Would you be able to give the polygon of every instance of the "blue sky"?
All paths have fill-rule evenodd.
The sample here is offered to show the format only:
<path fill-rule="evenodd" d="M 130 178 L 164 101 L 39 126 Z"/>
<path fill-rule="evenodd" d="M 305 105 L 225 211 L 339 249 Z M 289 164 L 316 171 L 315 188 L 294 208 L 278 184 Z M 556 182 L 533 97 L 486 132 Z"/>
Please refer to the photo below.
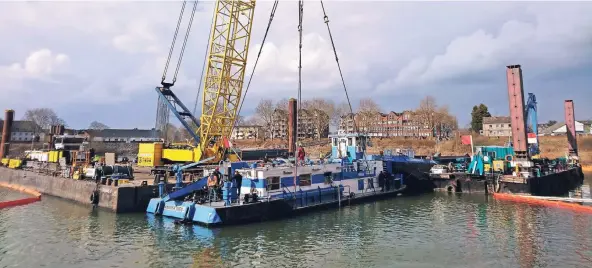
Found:
<path fill-rule="evenodd" d="M 448 105 L 463 126 L 469 123 L 472 105 L 484 102 L 495 115 L 508 115 L 505 65 L 521 64 L 523 68 L 525 93 L 532 92 L 538 96 L 540 121 L 563 119 L 563 99 L 574 99 L 577 119 L 592 119 L 592 24 L 592 2 L 571 3 L 547 2 L 460 2 L 326 1 L 325 4 L 348 88 L 355 107 L 360 98 L 373 97 L 383 110 L 401 111 L 414 108 L 425 95 L 434 95 L 440 104 Z M 82 2 L 0 2 L 0 35 L 4 37 L 0 45 L 0 108 L 15 108 L 17 118 L 21 118 L 27 108 L 52 107 L 71 127 L 84 128 L 94 119 L 116 128 L 152 128 L 155 120 L 156 95 L 154 89 L 159 83 L 181 2 L 125 1 Z M 297 96 L 297 1 L 281 1 L 242 113 L 250 115 L 260 98 L 278 99 Z M 340 102 L 345 99 L 318 1 L 305 1 L 303 57 L 303 98 L 324 97 Z M 198 10 L 175 90 L 187 105 L 193 107 L 197 92 L 212 13 L 212 1 L 202 1 Z M 249 63 L 253 63 L 265 30 L 272 1 L 257 1 Z"/>

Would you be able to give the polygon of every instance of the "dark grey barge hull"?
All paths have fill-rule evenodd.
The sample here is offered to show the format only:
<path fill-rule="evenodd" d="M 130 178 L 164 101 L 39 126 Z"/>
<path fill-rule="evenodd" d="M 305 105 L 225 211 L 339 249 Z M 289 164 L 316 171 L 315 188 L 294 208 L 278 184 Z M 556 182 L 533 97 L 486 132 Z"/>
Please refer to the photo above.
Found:
<path fill-rule="evenodd" d="M 282 219 L 301 215 L 312 212 L 359 204 L 396 197 L 404 192 L 407 187 L 403 185 L 401 188 L 385 192 L 381 192 L 377 188 L 375 192 L 369 192 L 348 197 L 340 197 L 334 196 L 329 200 L 304 204 L 302 203 L 302 199 L 282 199 L 260 202 L 252 204 L 239 206 L 219 207 L 215 208 L 216 212 L 221 219 L 221 223 L 210 224 L 206 224 L 198 222 L 192 222 L 192 224 L 196 224 L 208 227 L 214 227 L 234 225 Z"/>
<path fill-rule="evenodd" d="M 529 194 L 539 196 L 564 196 L 578 187 L 583 184 L 583 172 L 581 167 L 577 167 L 566 170 L 560 171 L 535 178 L 529 178 L 503 177 L 498 181 L 493 177 L 474 177 L 467 174 L 459 173 L 455 174 L 448 179 L 433 179 L 434 186 L 436 191 L 443 191 L 463 193 L 469 193 L 492 194 L 493 192 Z"/>

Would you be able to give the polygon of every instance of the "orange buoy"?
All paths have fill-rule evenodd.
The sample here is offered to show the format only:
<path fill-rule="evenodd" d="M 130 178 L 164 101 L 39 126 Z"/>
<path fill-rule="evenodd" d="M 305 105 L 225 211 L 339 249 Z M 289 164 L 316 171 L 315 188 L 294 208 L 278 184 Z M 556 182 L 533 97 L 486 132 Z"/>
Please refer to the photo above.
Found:
<path fill-rule="evenodd" d="M 21 199 L 8 201 L 0 202 L 0 209 L 17 206 L 24 205 L 36 202 L 41 200 L 41 195 L 40 193 L 36 191 L 22 186 L 9 184 L 7 183 L 0 182 L 0 187 L 3 187 L 11 189 L 29 194 L 35 196 L 33 197 L 25 198 Z"/>
<path fill-rule="evenodd" d="M 548 200 L 540 199 L 535 197 L 523 195 L 512 194 L 498 193 L 494 193 L 493 196 L 497 199 L 511 201 L 519 202 L 538 205 L 568 209 L 575 211 L 592 213 L 592 206 L 586 206 L 577 204 L 569 203 L 562 201 Z"/>

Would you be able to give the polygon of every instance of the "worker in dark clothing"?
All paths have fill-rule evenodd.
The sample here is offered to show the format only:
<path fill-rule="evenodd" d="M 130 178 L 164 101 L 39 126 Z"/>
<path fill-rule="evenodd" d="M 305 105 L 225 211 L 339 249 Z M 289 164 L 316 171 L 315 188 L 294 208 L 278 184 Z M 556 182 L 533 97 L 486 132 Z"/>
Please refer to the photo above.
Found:
<path fill-rule="evenodd" d="M 235 170 L 235 173 L 233 177 L 232 178 L 234 185 L 237 187 L 238 191 L 238 196 L 240 196 L 241 186 L 242 188 L 242 175 L 237 171 L 239 170 Z"/>
<path fill-rule="evenodd" d="M 381 192 L 384 192 L 385 176 L 385 175 L 384 171 L 381 171 L 378 176 L 379 187 L 381 188 Z"/>
<path fill-rule="evenodd" d="M 218 194 L 218 196 L 222 196 L 222 180 L 223 180 L 221 172 L 220 172 L 218 167 L 216 167 L 214 172 L 211 174 L 214 175 L 216 178 L 216 190 Z"/>
<path fill-rule="evenodd" d="M 216 167 L 214 172 L 212 174 L 217 177 L 217 185 L 221 185 L 221 181 L 222 175 L 220 172 L 218 167 Z"/>
<path fill-rule="evenodd" d="M 390 173 L 388 171 L 384 173 L 385 181 L 385 187 L 386 191 L 389 191 L 390 189 L 391 181 L 392 177 Z"/>

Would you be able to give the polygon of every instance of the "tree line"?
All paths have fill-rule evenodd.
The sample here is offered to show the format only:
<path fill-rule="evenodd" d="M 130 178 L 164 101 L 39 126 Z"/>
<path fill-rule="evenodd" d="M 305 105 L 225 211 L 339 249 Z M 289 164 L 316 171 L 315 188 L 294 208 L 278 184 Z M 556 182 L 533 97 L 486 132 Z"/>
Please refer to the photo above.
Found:
<path fill-rule="evenodd" d="M 313 119 L 317 125 L 324 125 L 339 126 L 341 118 L 349 114 L 356 113 L 358 117 L 356 124 L 360 126 L 368 122 L 370 118 L 375 117 L 381 112 L 381 108 L 372 98 L 366 98 L 360 99 L 357 109 L 351 110 L 347 102 L 336 103 L 331 100 L 320 98 L 314 98 L 312 99 L 302 100 L 301 108 L 304 109 L 321 111 L 327 116 L 323 117 L 315 116 Z M 421 100 L 418 108 L 411 111 L 411 119 L 426 124 L 430 129 L 434 129 L 445 126 L 452 129 L 457 129 L 458 125 L 456 117 L 450 114 L 448 106 L 444 105 L 439 105 L 433 96 L 427 96 Z M 262 126 L 269 130 L 273 130 L 273 117 L 276 109 L 287 110 L 288 104 L 288 99 L 282 99 L 275 102 L 270 99 L 261 99 L 256 108 L 254 116 L 249 119 L 248 123 Z"/>

